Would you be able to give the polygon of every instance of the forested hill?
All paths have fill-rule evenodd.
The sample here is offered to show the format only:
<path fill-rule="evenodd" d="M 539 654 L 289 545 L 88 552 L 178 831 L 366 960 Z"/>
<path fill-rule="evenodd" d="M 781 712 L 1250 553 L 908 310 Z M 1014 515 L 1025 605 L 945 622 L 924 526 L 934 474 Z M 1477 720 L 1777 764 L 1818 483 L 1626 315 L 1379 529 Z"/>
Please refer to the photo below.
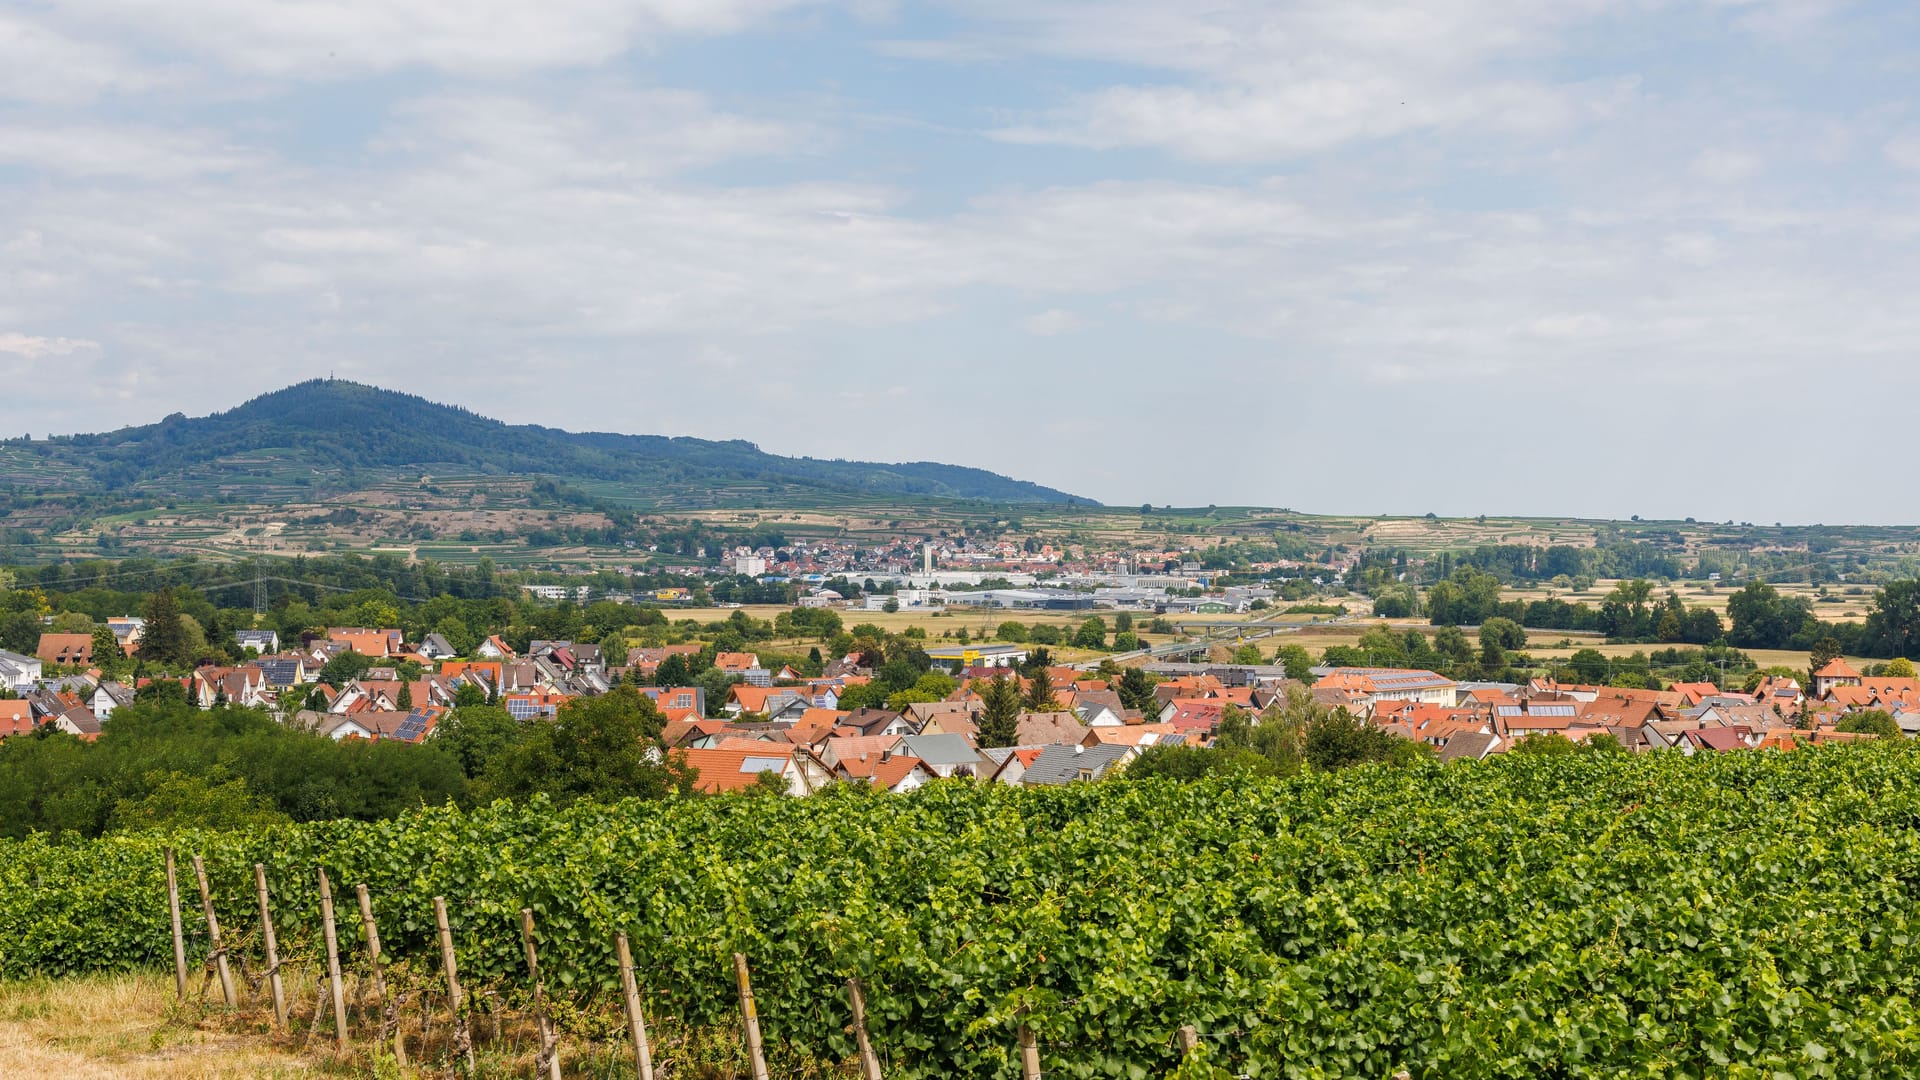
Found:
<path fill-rule="evenodd" d="M 600 433 L 577 433 L 531 425 L 511 425 L 420 397 L 342 380 L 314 380 L 269 393 L 225 412 L 193 419 L 176 413 L 155 424 L 56 440 L 50 450 L 58 463 L 82 471 L 106 491 L 169 486 L 171 478 L 208 477 L 242 456 L 269 457 L 288 467 L 326 475 L 357 470 L 433 468 L 684 488 L 720 489 L 765 484 L 849 493 L 1036 503 L 1095 505 L 1094 501 L 979 469 L 928 462 L 889 464 L 785 457 L 766 453 L 750 442 Z"/>

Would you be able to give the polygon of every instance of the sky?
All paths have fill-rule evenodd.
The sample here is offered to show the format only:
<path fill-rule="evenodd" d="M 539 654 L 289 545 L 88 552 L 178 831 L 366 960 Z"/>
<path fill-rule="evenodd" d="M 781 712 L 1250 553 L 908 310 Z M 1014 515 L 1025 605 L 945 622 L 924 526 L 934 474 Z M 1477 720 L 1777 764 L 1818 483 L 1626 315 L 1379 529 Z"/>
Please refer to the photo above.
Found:
<path fill-rule="evenodd" d="M 12 435 L 81 432 L 223 410 L 268 390 L 327 373 L 420 394 L 515 423 L 750 440 L 775 453 L 975 465 L 1111 502 L 1282 506 L 1308 512 L 1695 517 L 1718 520 L 1920 523 L 1920 487 L 1897 482 L 1920 373 L 1920 4 L 1841 0 L 1299 0 L 1295 2 L 779 0 L 0 0 L 0 374 Z"/>

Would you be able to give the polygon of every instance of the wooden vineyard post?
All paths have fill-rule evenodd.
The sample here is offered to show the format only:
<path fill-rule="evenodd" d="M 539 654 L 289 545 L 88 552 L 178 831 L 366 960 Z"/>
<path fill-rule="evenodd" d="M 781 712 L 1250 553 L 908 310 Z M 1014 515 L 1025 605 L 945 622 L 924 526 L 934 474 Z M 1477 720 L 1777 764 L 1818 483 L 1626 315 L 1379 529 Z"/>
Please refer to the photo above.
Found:
<path fill-rule="evenodd" d="M 746 955 L 735 952 L 733 959 L 747 1046 L 750 1062 L 752 1080 L 770 1080 L 764 1057 L 764 1049 L 755 1000 L 752 991 Z"/>
<path fill-rule="evenodd" d="M 1041 1080 L 1042 1075 L 1036 1035 L 1030 1026 L 1023 1022 L 1019 1029 L 1019 1042 L 1023 1080 Z"/>
<path fill-rule="evenodd" d="M 178 999 L 184 1000 L 187 990 L 187 968 L 176 862 L 173 849 L 169 848 L 165 851 L 166 881 Z"/>
<path fill-rule="evenodd" d="M 872 1046 L 866 1024 L 866 1011 L 863 991 L 859 978 L 849 978 L 847 987 L 860 1060 L 863 1080 L 882 1080 L 880 1066 Z"/>
<path fill-rule="evenodd" d="M 470 1034 L 462 1008 L 463 1000 L 458 978 L 454 946 L 444 897 L 436 896 L 433 900 L 434 910 L 445 975 L 448 987 L 454 1035 L 454 1050 L 464 1061 L 467 1074 L 471 1077 L 476 1067 Z"/>
<path fill-rule="evenodd" d="M 1198 1036 L 1196 1028 L 1192 1025 L 1184 1025 L 1178 1030 L 1177 1037 L 1178 1046 L 1183 1056 L 1191 1055 L 1196 1050 L 1198 1043 Z"/>
<path fill-rule="evenodd" d="M 222 945 L 221 935 L 213 904 L 202 857 L 196 853 L 192 859 L 210 938 L 211 957 L 214 961 L 226 1006 L 231 1008 L 239 1004 L 229 964 Z"/>
<path fill-rule="evenodd" d="M 367 885 L 356 885 L 356 895 L 361 918 L 375 999 L 381 1013 L 383 1028 L 386 1021 L 389 1005 L 383 969 L 382 950 Z M 407 1062 L 398 1013 L 398 1004 L 394 1003 L 392 1015 L 394 1025 L 393 1046 L 396 1063 L 404 1068 Z"/>
<path fill-rule="evenodd" d="M 562 1080 L 557 1038 L 554 1033 L 546 1008 L 543 983 L 539 971 L 537 954 L 534 938 L 534 918 L 531 908 L 522 908 L 520 914 L 524 950 L 533 987 L 533 1003 L 540 1046 L 535 1073 L 544 1071 L 550 1080 Z M 540 1068 L 539 1062 L 544 1062 L 544 1069 Z"/>
<path fill-rule="evenodd" d="M 644 1018 L 627 935 L 623 932 L 616 936 L 616 950 L 631 1039 L 634 1049 L 638 1080 L 654 1080 L 649 1044 L 644 1022 Z"/>
<path fill-rule="evenodd" d="M 318 880 L 322 912 L 323 930 L 328 962 L 328 974 L 335 1018 L 338 1050 L 344 1054 L 349 1040 L 334 907 L 330 881 L 323 867 L 318 869 Z"/>
<path fill-rule="evenodd" d="M 271 914 L 269 890 L 264 865 L 257 862 L 253 867 L 255 879 L 268 981 L 272 1000 L 276 1028 L 284 1030 L 288 1020 L 283 981 L 279 969 L 279 958 L 276 933 Z"/>

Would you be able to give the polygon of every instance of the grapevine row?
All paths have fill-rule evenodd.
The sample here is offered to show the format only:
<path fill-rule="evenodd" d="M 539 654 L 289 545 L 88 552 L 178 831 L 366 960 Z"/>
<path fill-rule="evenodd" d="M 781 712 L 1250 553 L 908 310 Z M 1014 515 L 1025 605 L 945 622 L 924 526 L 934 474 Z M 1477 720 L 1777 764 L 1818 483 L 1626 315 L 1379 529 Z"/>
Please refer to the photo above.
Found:
<path fill-rule="evenodd" d="M 438 954 L 431 898 L 446 896 L 463 979 L 524 980 L 519 910 L 534 912 L 546 990 L 555 999 L 618 1001 L 614 935 L 627 933 L 648 1005 L 688 1024 L 726 1026 L 738 1017 L 731 954 L 750 955 L 767 1040 L 828 1061 L 855 1055 L 842 998 L 850 977 L 866 986 L 867 1022 L 893 1077 L 1018 1077 L 1017 1027 L 1034 1030 L 1049 1076 L 1389 1076 L 1403 1068 L 1415 1077 L 1893 1075 L 1920 1068 L 1920 1024 L 1914 1018 L 1920 861 L 1920 749 L 1883 743 L 1791 752 L 1521 759 L 1244 782 L 1114 782 L 1035 790 L 943 782 L 901 798 L 842 791 L 806 800 L 755 798 L 422 810 L 392 822 L 310 824 L 254 834 L 122 835 L 69 844 L 38 837 L 0 847 L 0 976 L 165 967 L 171 962 L 161 851 L 169 845 L 201 853 L 231 934 L 249 935 L 254 863 L 267 867 L 284 956 L 312 958 L 320 934 L 314 870 L 370 887 L 386 952 L 424 962 Z M 1203 1049 L 1183 1066 L 1173 1034 L 1191 1023 Z"/>

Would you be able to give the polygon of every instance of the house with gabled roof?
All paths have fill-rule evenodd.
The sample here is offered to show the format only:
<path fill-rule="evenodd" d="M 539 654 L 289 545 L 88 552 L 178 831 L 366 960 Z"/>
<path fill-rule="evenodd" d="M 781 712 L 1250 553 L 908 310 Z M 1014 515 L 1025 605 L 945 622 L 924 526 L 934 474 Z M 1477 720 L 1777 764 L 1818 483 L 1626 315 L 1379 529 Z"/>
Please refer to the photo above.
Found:
<path fill-rule="evenodd" d="M 627 652 L 625 665 L 629 671 L 636 671 L 643 676 L 652 678 L 661 663 L 671 656 L 677 655 L 689 660 L 700 653 L 702 646 L 695 644 L 683 644 L 652 647 L 630 647 Z"/>
<path fill-rule="evenodd" d="M 144 636 L 145 618 L 133 616 L 108 617 L 106 624 L 109 630 L 114 633 L 117 642 L 123 654 L 131 656 L 137 652 Z"/>
<path fill-rule="evenodd" d="M 1528 702 L 1518 705 L 1503 705 L 1493 707 L 1493 720 L 1496 732 L 1512 739 L 1551 734 L 1567 735 L 1573 728 L 1581 725 L 1580 702 Z"/>
<path fill-rule="evenodd" d="M 836 767 L 840 761 L 859 756 L 895 752 L 899 747 L 902 736 L 854 736 L 834 735 L 815 742 L 818 758 L 829 768 Z"/>
<path fill-rule="evenodd" d="M 1439 751 L 1438 758 L 1442 763 L 1458 760 L 1482 760 L 1504 749 L 1507 741 L 1493 732 L 1470 731 L 1456 734 Z"/>
<path fill-rule="evenodd" d="M 501 703 L 508 713 L 517 719 L 526 720 L 555 717 L 560 707 L 570 700 L 571 696 L 543 687 L 535 687 L 530 689 L 506 694 L 501 699 Z"/>
<path fill-rule="evenodd" d="M 912 723 L 904 714 L 889 710 L 870 707 L 862 707 L 848 713 L 842 721 L 842 726 L 853 728 L 867 735 L 887 735 L 902 736 L 917 733 Z"/>
<path fill-rule="evenodd" d="M 831 781 L 831 775 L 801 748 L 788 744 L 768 743 L 750 750 L 700 749 L 677 751 L 697 773 L 693 786 L 698 790 L 713 793 L 737 792 L 755 787 L 762 772 L 770 772 L 779 777 L 790 795 L 806 795 Z"/>
<path fill-rule="evenodd" d="M 1105 725 L 1090 727 L 1082 745 L 1119 745 L 1145 749 L 1157 746 L 1176 746 L 1197 745 L 1205 741 L 1204 736 L 1172 724 L 1137 724 L 1124 726 Z"/>
<path fill-rule="evenodd" d="M 251 662 L 260 671 L 268 689 L 276 693 L 294 687 L 302 686 L 309 681 L 309 671 L 305 657 L 296 654 L 292 656 L 280 656 L 264 657 Z"/>
<path fill-rule="evenodd" d="M 36 656 L 27 656 L 0 649 L 0 685 L 21 692 L 43 679 L 44 662 Z"/>
<path fill-rule="evenodd" d="M 61 666 L 90 666 L 93 662 L 92 634 L 88 633 L 42 633 L 39 638 L 36 655 L 43 663 Z"/>
<path fill-rule="evenodd" d="M 33 734 L 38 722 L 33 708 L 30 702 L 22 698 L 0 699 L 0 739 L 21 735 Z"/>
<path fill-rule="evenodd" d="M 96 740 L 102 732 L 102 722 L 84 704 L 77 702 L 62 702 L 63 707 L 46 715 L 42 721 L 57 730 L 89 742 Z"/>
<path fill-rule="evenodd" d="M 749 652 L 718 652 L 714 658 L 713 667 L 729 675 L 742 676 L 748 671 L 761 666 L 756 654 Z"/>
<path fill-rule="evenodd" d="M 916 702 L 906 705 L 905 714 L 918 732 L 926 734 L 961 734 L 970 736 L 975 729 L 972 717 L 978 707 L 967 702 L 950 700 L 935 702 Z"/>
<path fill-rule="evenodd" d="M 191 677 L 192 685 L 190 696 L 200 708 L 209 709 L 222 701 L 232 705 L 258 706 L 266 703 L 267 687 L 264 672 L 253 663 L 236 667 L 207 666 L 195 669 Z"/>
<path fill-rule="evenodd" d="M 788 727 L 789 739 L 799 744 L 814 745 L 831 736 L 840 725 L 846 714 L 831 709 L 807 708 Z"/>
<path fill-rule="evenodd" d="M 770 687 L 756 687 L 741 683 L 735 683 L 729 688 L 726 700 L 722 707 L 724 712 L 736 716 L 745 713 L 761 714 L 765 712 L 767 703 L 778 691 Z"/>
<path fill-rule="evenodd" d="M 235 632 L 236 645 L 244 651 L 250 649 L 262 657 L 280 652 L 280 641 L 277 631 L 270 629 L 243 629 Z"/>
<path fill-rule="evenodd" d="M 900 751 L 920 760 L 930 772 L 939 777 L 975 776 L 983 771 L 983 764 L 977 749 L 969 739 L 956 734 L 930 735 L 908 735 L 901 739 Z"/>
<path fill-rule="evenodd" d="M 1119 727 L 1139 718 L 1137 713 L 1131 716 L 1116 692 L 1102 689 L 1098 690 L 1084 690 L 1077 693 L 1071 709 L 1087 727 Z"/>
<path fill-rule="evenodd" d="M 1632 700 L 1624 697 L 1599 696 L 1579 706 L 1579 719 L 1588 726 L 1638 728 L 1666 717 L 1657 703 L 1647 700 Z"/>
<path fill-rule="evenodd" d="M 728 725 L 727 720 L 690 718 L 669 720 L 662 728 L 661 741 L 670 748 L 697 749 L 711 749 L 725 736 Z"/>
<path fill-rule="evenodd" d="M 1690 755 L 1699 751 L 1718 752 L 1740 749 L 1750 749 L 1759 747 L 1762 736 L 1745 725 L 1729 727 L 1711 727 L 1695 729 L 1682 732 L 1676 746 L 1685 754 Z"/>
<path fill-rule="evenodd" d="M 1098 780 L 1123 770 L 1138 752 L 1131 746 L 1104 744 L 1092 746 L 1074 744 L 1047 746 L 1025 770 L 1021 783 L 1025 786 L 1053 786 Z"/>
<path fill-rule="evenodd" d="M 90 711 L 102 721 L 108 721 L 115 709 L 132 704 L 134 697 L 133 689 L 121 683 L 110 680 L 102 680 L 93 689 L 87 700 Z"/>
<path fill-rule="evenodd" d="M 393 654 L 399 647 L 403 636 L 399 630 L 347 627 L 334 627 L 327 630 L 327 640 L 340 644 L 352 651 L 370 657 L 385 658 Z"/>
<path fill-rule="evenodd" d="M 637 687 L 638 691 L 652 700 L 660 711 L 671 718 L 683 717 L 696 718 L 704 717 L 707 713 L 705 691 L 701 686 L 686 687 Z"/>
<path fill-rule="evenodd" d="M 1711 682 L 1689 683 L 1676 682 L 1669 687 L 1669 691 L 1680 694 L 1683 707 L 1691 707 L 1699 704 L 1706 699 L 1720 694 L 1720 688 Z"/>
<path fill-rule="evenodd" d="M 1070 745 L 1082 743 L 1089 729 L 1070 712 L 1041 713 L 1037 712 L 1023 712 L 1018 716 L 1015 743 L 1022 746 L 1035 746 L 1059 744 Z"/>
<path fill-rule="evenodd" d="M 1020 787 L 1026 770 L 1046 748 L 1042 746 L 1020 747 L 984 748 L 980 752 L 988 771 L 983 775 L 991 782 Z"/>
<path fill-rule="evenodd" d="M 909 755 L 883 751 L 839 760 L 833 769 L 836 778 L 851 781 L 863 781 L 878 789 L 896 793 L 911 791 L 935 779 L 935 774 L 922 762 Z"/>
<path fill-rule="evenodd" d="M 1825 699 L 1834 688 L 1842 686 L 1860 686 L 1863 677 L 1841 657 L 1834 657 L 1812 675 L 1812 696 L 1817 699 Z"/>
<path fill-rule="evenodd" d="M 1224 717 L 1227 704 L 1219 699 L 1205 698 L 1201 699 L 1176 699 L 1170 702 L 1160 711 L 1157 722 L 1200 733 L 1210 738 L 1218 729 Z"/>

